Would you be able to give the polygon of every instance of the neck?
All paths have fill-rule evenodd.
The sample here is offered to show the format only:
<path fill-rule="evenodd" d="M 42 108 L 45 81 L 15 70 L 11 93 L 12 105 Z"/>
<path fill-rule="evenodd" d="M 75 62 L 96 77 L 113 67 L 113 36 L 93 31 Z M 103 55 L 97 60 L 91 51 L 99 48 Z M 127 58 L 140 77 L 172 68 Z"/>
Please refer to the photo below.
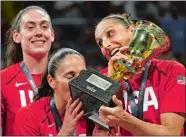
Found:
<path fill-rule="evenodd" d="M 54 92 L 54 101 L 57 109 L 60 115 L 63 115 L 65 112 L 65 108 L 66 104 L 65 101 L 60 98 L 58 94 L 57 96 Z"/>
<path fill-rule="evenodd" d="M 47 64 L 48 58 L 48 54 L 47 54 L 44 56 L 40 58 L 35 58 L 29 55 L 23 53 L 23 60 L 31 74 L 41 74 L 45 72 Z"/>

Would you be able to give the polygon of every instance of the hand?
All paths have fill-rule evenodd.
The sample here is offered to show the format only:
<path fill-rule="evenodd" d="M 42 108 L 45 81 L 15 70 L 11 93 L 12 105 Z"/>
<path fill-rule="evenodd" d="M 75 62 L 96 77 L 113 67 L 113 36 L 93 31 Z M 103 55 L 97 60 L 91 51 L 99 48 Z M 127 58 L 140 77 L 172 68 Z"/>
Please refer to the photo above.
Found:
<path fill-rule="evenodd" d="M 120 134 L 120 128 L 117 126 L 114 127 L 110 129 L 110 131 L 105 130 L 99 127 L 99 125 L 95 124 L 95 127 L 93 131 L 93 136 L 119 136 Z"/>
<path fill-rule="evenodd" d="M 112 98 L 113 101 L 116 105 L 116 107 L 110 108 L 111 107 L 102 106 L 100 107 L 99 112 L 99 119 L 104 123 L 107 125 L 112 126 L 110 127 L 115 126 L 116 126 L 120 124 L 123 118 L 127 112 L 124 111 L 123 108 L 122 102 L 118 99 L 117 99 L 115 94 Z"/>
<path fill-rule="evenodd" d="M 91 135 L 96 136 L 109 136 L 110 133 L 108 133 L 110 132 L 99 127 L 99 125 L 95 124 L 94 131 L 93 129 L 93 134 Z"/>
<path fill-rule="evenodd" d="M 123 61 L 128 60 L 128 61 L 128 62 L 132 63 L 132 60 L 129 60 L 128 59 L 128 56 L 126 55 L 124 55 L 119 52 L 118 52 L 112 57 L 111 57 L 108 63 L 108 77 L 110 77 L 110 78 L 119 82 L 122 79 L 126 77 L 128 79 L 132 77 L 132 73 L 128 70 L 129 69 L 123 68 L 123 64 L 118 63 L 116 62 L 120 60 Z"/>
<path fill-rule="evenodd" d="M 82 117 L 84 113 L 83 110 L 80 112 L 79 111 L 82 105 L 82 102 L 79 101 L 79 99 L 76 99 L 72 104 L 72 100 L 71 97 L 68 101 L 66 108 L 66 110 L 63 123 L 62 127 L 58 134 L 59 135 L 73 135 L 75 131 L 77 123 L 81 117 Z"/>
<path fill-rule="evenodd" d="M 144 65 L 144 63 L 142 59 L 143 58 L 139 58 L 137 59 L 136 57 L 135 61 L 131 61 L 133 60 L 128 59 L 128 57 L 124 58 L 127 59 L 125 60 L 132 64 L 133 62 L 133 66 L 136 72 L 136 73 L 140 73 L 144 70 L 144 66 L 143 68 Z M 127 52 L 130 50 L 128 46 L 123 46 L 125 47 L 121 47 L 119 50 L 120 53 L 126 55 L 124 56 L 128 56 Z"/>
<path fill-rule="evenodd" d="M 143 65 L 143 63 L 141 59 L 135 59 L 135 61 L 129 57 L 130 56 L 126 53 L 129 49 L 127 47 L 123 47 L 121 48 L 120 48 L 119 52 L 118 52 L 112 57 L 111 58 L 108 63 L 108 77 L 109 77 L 114 80 L 119 81 L 124 78 L 125 79 L 131 79 L 133 75 L 128 69 L 124 68 L 123 69 L 123 65 L 119 63 L 117 63 L 115 62 L 120 60 L 122 61 L 126 61 L 130 63 L 130 65 L 131 63 L 133 68 L 137 73 L 141 73 L 144 70 Z"/>
<path fill-rule="evenodd" d="M 115 126 L 111 128 L 110 133 L 111 136 L 120 136 L 121 135 L 120 132 L 120 127 L 119 126 Z"/>

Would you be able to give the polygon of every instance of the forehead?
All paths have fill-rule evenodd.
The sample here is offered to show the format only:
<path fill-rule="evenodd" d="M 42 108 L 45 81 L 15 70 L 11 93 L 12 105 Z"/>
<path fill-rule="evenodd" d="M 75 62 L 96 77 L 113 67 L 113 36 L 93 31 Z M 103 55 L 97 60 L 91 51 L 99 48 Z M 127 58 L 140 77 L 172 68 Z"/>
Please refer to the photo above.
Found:
<path fill-rule="evenodd" d="M 111 27 L 116 27 L 122 25 L 123 27 L 122 23 L 119 23 L 121 22 L 115 19 L 107 19 L 102 21 L 97 25 L 95 32 L 95 34 L 96 34 L 105 30 L 106 28 Z"/>
<path fill-rule="evenodd" d="M 74 54 L 69 54 L 71 55 L 66 55 L 64 59 L 64 60 L 61 61 L 59 65 L 60 66 L 59 69 L 60 72 L 73 71 L 71 70 L 78 71 L 81 69 L 84 69 L 85 67 L 85 63 L 83 59 L 78 55 Z"/>
<path fill-rule="evenodd" d="M 35 22 L 48 21 L 49 23 L 50 20 L 48 15 L 44 12 L 40 10 L 35 9 L 31 9 L 27 11 L 22 15 L 21 20 L 21 24 L 23 24 L 29 22 Z"/>

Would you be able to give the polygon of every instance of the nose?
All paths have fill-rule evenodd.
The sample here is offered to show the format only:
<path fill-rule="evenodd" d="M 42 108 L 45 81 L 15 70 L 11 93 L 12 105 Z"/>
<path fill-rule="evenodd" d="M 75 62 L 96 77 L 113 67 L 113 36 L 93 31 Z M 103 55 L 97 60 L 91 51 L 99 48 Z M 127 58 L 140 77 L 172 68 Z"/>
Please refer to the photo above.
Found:
<path fill-rule="evenodd" d="M 39 26 L 36 28 L 36 32 L 35 35 L 39 37 L 42 36 L 42 32 L 40 27 Z"/>
<path fill-rule="evenodd" d="M 110 40 L 106 39 L 103 39 L 103 47 L 107 49 L 111 46 L 111 44 Z"/>

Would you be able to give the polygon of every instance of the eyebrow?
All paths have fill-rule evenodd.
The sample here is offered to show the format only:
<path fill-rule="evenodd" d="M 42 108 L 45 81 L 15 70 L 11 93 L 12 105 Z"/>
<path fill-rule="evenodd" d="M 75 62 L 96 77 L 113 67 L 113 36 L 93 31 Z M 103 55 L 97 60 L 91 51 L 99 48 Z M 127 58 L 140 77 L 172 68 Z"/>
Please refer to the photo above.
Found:
<path fill-rule="evenodd" d="M 64 76 L 66 76 L 70 74 L 74 74 L 75 72 L 72 70 L 69 71 L 64 73 Z"/>
<path fill-rule="evenodd" d="M 46 20 L 42 20 L 44 21 L 38 22 L 41 24 L 48 23 L 50 22 Z M 37 23 L 33 21 L 29 21 L 24 24 L 35 24 Z"/>
<path fill-rule="evenodd" d="M 69 71 L 65 73 L 64 72 L 64 76 L 66 76 L 70 74 L 74 74 L 77 73 L 73 70 L 71 70 Z M 81 71 L 79 72 L 82 73 L 85 69 Z"/>
<path fill-rule="evenodd" d="M 110 28 L 115 26 L 109 26 L 107 27 L 101 30 L 104 30 L 101 32 L 106 32 L 104 31 Z M 96 39 L 94 40 L 100 40 L 99 36 L 94 38 Z"/>

